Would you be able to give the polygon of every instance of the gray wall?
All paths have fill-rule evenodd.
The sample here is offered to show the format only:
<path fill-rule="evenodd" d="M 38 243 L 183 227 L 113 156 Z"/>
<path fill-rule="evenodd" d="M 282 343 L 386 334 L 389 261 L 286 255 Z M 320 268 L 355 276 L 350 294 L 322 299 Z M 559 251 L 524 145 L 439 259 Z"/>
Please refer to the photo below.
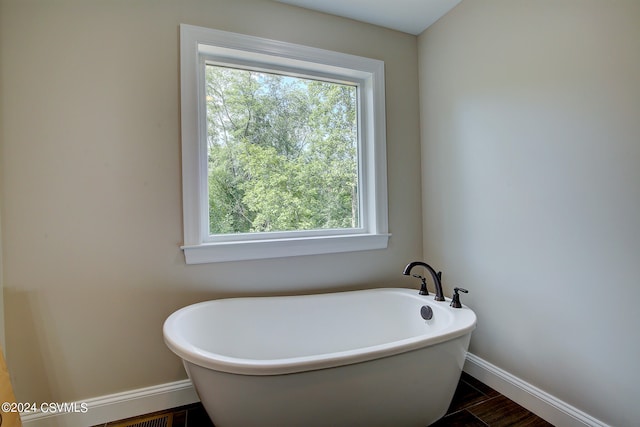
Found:
<path fill-rule="evenodd" d="M 419 37 L 419 53 L 422 144 L 424 257 L 444 271 L 448 293 L 455 284 L 471 290 L 465 300 L 478 313 L 479 321 L 469 349 L 480 357 L 605 422 L 617 426 L 636 426 L 640 421 L 640 371 L 636 368 L 640 347 L 639 272 L 640 258 L 640 1 L 565 0 L 519 1 L 508 0 L 466 0 Z"/>
<path fill-rule="evenodd" d="M 185 379 L 180 360 L 164 346 L 161 330 L 164 319 L 174 310 L 189 303 L 223 296 L 288 292 L 303 292 L 378 286 L 416 286 L 415 282 L 400 275 L 405 263 L 422 256 L 417 55 L 417 37 L 268 1 L 236 0 L 0 0 L 0 52 L 1 150 L 2 237 L 7 357 L 18 402 L 66 402 Z M 386 64 L 386 80 L 390 245 L 388 250 L 235 263 L 186 266 L 180 247 L 182 239 L 182 214 L 180 162 L 178 24 L 185 23 L 281 40 L 383 60 Z"/>

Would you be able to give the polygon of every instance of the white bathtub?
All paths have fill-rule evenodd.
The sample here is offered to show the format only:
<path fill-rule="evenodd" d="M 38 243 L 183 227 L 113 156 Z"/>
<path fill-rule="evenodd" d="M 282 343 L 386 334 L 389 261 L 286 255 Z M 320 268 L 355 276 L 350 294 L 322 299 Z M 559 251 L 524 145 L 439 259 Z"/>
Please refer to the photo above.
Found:
<path fill-rule="evenodd" d="M 380 426 L 427 426 L 445 414 L 458 382 L 476 317 L 469 308 L 454 309 L 449 306 L 450 300 L 436 303 L 431 296 L 421 296 L 416 289 L 379 289 L 301 296 L 235 298 L 203 302 L 180 309 L 166 320 L 163 331 L 167 346 L 183 359 L 185 368 L 207 412 L 217 427 Z M 432 308 L 434 318 L 424 321 L 420 310 L 425 304 Z"/>

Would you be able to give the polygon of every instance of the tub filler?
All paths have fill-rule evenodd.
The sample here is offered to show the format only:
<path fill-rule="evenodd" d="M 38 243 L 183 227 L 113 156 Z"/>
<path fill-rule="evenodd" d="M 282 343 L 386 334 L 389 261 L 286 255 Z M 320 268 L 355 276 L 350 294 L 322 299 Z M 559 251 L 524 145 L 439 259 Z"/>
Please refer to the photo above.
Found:
<path fill-rule="evenodd" d="M 232 298 L 202 302 L 178 310 L 166 320 L 163 331 L 167 346 L 180 357 L 203 405 L 216 427 L 383 426 L 403 427 L 408 426 L 424 427 L 444 416 L 456 388 L 477 317 L 468 307 L 456 308 L 449 307 L 450 300 L 436 303 L 431 296 L 420 296 L 417 290 L 385 288 L 314 295 Z"/>

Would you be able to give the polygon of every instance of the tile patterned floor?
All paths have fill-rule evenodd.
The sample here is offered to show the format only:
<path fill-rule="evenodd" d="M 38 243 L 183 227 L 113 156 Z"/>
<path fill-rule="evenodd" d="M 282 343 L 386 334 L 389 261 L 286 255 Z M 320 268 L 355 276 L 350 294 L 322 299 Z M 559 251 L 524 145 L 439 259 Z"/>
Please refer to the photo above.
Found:
<path fill-rule="evenodd" d="M 431 427 L 502 427 L 513 426 L 536 427 L 553 427 L 552 425 L 474 378 L 463 372 L 456 391 L 446 415 Z M 214 427 L 200 403 L 195 404 L 147 415 L 166 414 L 173 414 L 172 427 Z M 93 427 L 115 427 L 132 424 L 119 421 Z M 134 418 L 127 421 L 136 421 Z"/>
<path fill-rule="evenodd" d="M 538 427 L 553 427 L 552 425 L 469 375 L 463 372 L 451 404 L 445 416 L 431 427 L 452 427 L 456 426 L 473 427 L 498 427 L 515 426 Z"/>

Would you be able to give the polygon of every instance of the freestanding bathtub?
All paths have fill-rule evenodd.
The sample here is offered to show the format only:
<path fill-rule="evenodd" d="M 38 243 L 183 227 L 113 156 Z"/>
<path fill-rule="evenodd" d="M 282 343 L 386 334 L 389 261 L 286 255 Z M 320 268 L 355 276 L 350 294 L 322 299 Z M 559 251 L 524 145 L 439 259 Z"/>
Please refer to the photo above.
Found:
<path fill-rule="evenodd" d="M 456 309 L 449 306 L 450 300 L 436 303 L 431 296 L 422 296 L 414 289 L 383 288 L 316 295 L 232 298 L 202 302 L 178 310 L 166 320 L 163 330 L 166 345 L 183 360 L 185 368 L 206 410 L 216 427 L 381 426 L 406 427 L 425 427 L 442 417 L 448 408 L 460 376 L 471 334 L 476 324 L 475 313 L 466 307 Z M 431 308 L 432 318 L 425 321 L 423 305 Z"/>

